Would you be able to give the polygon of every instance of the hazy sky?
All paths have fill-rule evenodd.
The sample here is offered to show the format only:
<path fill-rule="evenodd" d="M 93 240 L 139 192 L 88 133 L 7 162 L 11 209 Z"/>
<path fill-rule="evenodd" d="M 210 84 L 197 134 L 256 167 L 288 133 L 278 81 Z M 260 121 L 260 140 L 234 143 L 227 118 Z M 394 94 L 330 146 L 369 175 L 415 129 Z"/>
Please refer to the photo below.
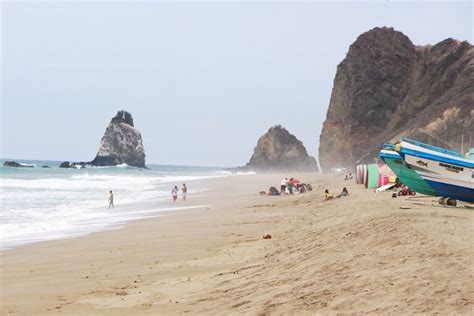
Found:
<path fill-rule="evenodd" d="M 417 45 L 434 44 L 448 37 L 473 42 L 473 2 L 426 2 L 404 3 L 388 1 L 342 2 L 206 2 L 134 2 L 53 1 L 40 3 L 28 2 L 1 2 L 1 157 L 18 159 L 89 160 L 94 158 L 106 126 L 117 110 L 126 109 L 132 113 L 136 126 L 142 133 L 148 163 L 224 166 L 242 165 L 247 162 L 259 137 L 272 125 L 281 124 L 303 141 L 310 154 L 317 156 L 319 135 L 326 113 L 337 65 L 345 56 L 351 43 L 362 33 L 378 26 L 390 26 L 404 33 Z"/>

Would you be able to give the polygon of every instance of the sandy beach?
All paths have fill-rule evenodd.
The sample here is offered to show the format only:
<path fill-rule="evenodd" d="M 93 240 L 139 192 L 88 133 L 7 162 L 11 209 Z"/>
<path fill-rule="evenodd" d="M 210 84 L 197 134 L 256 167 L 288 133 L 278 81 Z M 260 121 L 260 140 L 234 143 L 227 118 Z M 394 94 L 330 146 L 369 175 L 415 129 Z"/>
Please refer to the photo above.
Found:
<path fill-rule="evenodd" d="M 38 243 L 5 251 L 1 255 L 1 315 L 119 315 L 246 314 L 250 315 L 299 314 L 472 314 L 474 303 L 473 209 L 445 208 L 432 205 L 436 199 L 422 196 L 391 198 L 391 192 L 374 193 L 351 181 L 342 181 L 343 175 L 326 175 L 302 174 L 297 177 L 313 185 L 313 192 L 278 197 L 260 196 L 257 192 L 279 184 L 284 174 L 233 176 L 208 180 L 213 189 L 204 196 L 193 196 L 191 187 L 188 202 L 178 201 L 181 206 L 204 205 L 208 207 L 169 212 L 164 216 L 137 221 L 120 229 L 96 233 L 82 237 Z M 324 188 L 338 194 L 344 186 L 349 189 L 350 197 L 323 202 Z M 270 234 L 272 239 L 262 239 L 263 234 Z"/>

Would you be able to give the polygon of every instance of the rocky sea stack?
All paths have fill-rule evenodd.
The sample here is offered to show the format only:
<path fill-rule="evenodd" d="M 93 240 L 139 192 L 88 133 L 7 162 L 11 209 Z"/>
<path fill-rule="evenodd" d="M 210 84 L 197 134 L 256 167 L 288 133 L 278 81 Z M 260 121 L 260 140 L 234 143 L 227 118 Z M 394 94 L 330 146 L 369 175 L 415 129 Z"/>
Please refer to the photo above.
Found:
<path fill-rule="evenodd" d="M 145 153 L 140 132 L 134 126 L 132 115 L 128 112 L 124 111 L 120 111 L 112 119 L 106 130 L 104 135 L 101 140 L 99 150 L 95 158 L 90 162 L 82 162 L 76 163 L 72 162 L 63 162 L 60 167 L 66 167 L 79 168 L 93 166 L 116 166 L 124 163 L 130 166 L 142 168 L 146 168 L 145 163 Z"/>
<path fill-rule="evenodd" d="M 130 166 L 145 168 L 145 153 L 140 132 L 134 127 L 133 119 L 130 113 L 125 111 L 119 111 L 115 117 L 113 117 L 102 138 L 99 150 L 95 158 L 91 163 L 96 166 L 109 166 L 122 164 L 124 163 Z"/>
<path fill-rule="evenodd" d="M 398 140 L 402 135 L 435 145 L 458 150 L 461 146 L 461 134 L 467 139 L 474 129 L 474 47 L 466 41 L 461 42 L 453 39 L 447 39 L 433 46 L 415 46 L 407 36 L 391 28 L 382 27 L 374 29 L 359 36 L 350 47 L 346 57 L 338 66 L 326 119 L 320 137 L 319 159 L 323 169 L 328 170 L 333 167 L 353 167 L 356 163 L 371 162 L 376 158 L 383 143 Z"/>
<path fill-rule="evenodd" d="M 247 170 L 265 171 L 267 172 L 274 171 L 317 171 L 317 165 L 316 161 L 313 157 L 309 156 L 302 142 L 280 125 L 271 128 L 259 139 L 250 160 L 245 167 L 238 168 L 240 169 Z"/>

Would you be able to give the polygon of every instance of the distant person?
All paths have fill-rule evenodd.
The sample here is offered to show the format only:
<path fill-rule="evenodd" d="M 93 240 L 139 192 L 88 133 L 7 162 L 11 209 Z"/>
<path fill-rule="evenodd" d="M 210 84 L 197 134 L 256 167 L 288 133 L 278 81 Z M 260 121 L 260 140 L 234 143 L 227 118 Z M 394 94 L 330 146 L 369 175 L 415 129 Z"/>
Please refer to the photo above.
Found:
<path fill-rule="evenodd" d="M 303 193 L 307 190 L 306 185 L 307 184 L 302 183 L 297 185 L 297 190 L 300 192 L 298 193 Z"/>
<path fill-rule="evenodd" d="M 174 186 L 174 187 L 171 192 L 172 198 L 173 198 L 173 202 L 175 202 L 177 200 L 178 196 L 178 192 L 179 190 L 177 186 Z"/>
<path fill-rule="evenodd" d="M 349 195 L 349 193 L 346 187 L 344 187 L 342 191 L 337 197 L 338 198 L 344 197 Z"/>
<path fill-rule="evenodd" d="M 183 200 L 186 200 L 187 192 L 187 187 L 185 183 L 183 183 L 182 188 L 182 196 Z"/>
<path fill-rule="evenodd" d="M 329 191 L 327 188 L 325 191 L 325 200 L 328 200 L 333 199 L 333 195 L 329 193 Z"/>
<path fill-rule="evenodd" d="M 293 178 L 290 178 L 287 183 L 288 190 L 289 194 L 293 194 Z"/>
<path fill-rule="evenodd" d="M 286 178 L 282 180 L 281 185 L 281 195 L 285 195 L 286 194 L 286 190 L 288 179 Z"/>
<path fill-rule="evenodd" d="M 109 193 L 109 197 L 108 202 L 109 200 L 109 207 L 107 208 L 111 209 L 109 208 L 114 208 L 114 198 L 112 190 L 110 190 Z"/>
<path fill-rule="evenodd" d="M 269 191 L 268 195 L 272 196 L 276 196 L 280 195 L 280 193 L 277 189 L 277 188 L 273 186 L 269 188 Z"/>

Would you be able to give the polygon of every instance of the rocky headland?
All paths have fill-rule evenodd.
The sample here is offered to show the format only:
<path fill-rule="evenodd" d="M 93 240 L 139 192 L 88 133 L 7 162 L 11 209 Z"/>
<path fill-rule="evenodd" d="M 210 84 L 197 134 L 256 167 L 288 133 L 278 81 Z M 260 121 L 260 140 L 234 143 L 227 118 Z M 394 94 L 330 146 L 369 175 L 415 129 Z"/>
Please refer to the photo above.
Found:
<path fill-rule="evenodd" d="M 455 150 L 461 150 L 461 135 L 467 143 L 474 132 L 474 48 L 469 42 L 456 40 L 449 38 L 435 45 L 415 46 L 406 35 L 391 28 L 382 27 L 373 29 L 359 36 L 350 47 L 346 57 L 338 66 L 326 119 L 320 137 L 319 157 L 322 168 L 326 170 L 335 167 L 353 167 L 356 163 L 371 162 L 376 158 L 383 143 L 395 141 L 404 136 Z"/>
<path fill-rule="evenodd" d="M 246 166 L 237 168 L 237 170 L 250 170 L 267 172 L 282 171 L 318 171 L 316 160 L 312 156 L 308 155 L 307 151 L 302 142 L 280 125 L 269 128 L 269 131 L 259 138 L 253 154 Z"/>
<path fill-rule="evenodd" d="M 107 128 L 104 135 L 101 140 L 100 146 L 96 156 L 91 162 L 72 162 L 66 161 L 60 164 L 60 168 L 82 168 L 100 166 L 114 166 L 124 164 L 135 167 L 146 168 L 145 163 L 145 154 L 141 134 L 134 126 L 132 115 L 128 112 L 124 111 L 119 111 L 112 119 Z"/>

